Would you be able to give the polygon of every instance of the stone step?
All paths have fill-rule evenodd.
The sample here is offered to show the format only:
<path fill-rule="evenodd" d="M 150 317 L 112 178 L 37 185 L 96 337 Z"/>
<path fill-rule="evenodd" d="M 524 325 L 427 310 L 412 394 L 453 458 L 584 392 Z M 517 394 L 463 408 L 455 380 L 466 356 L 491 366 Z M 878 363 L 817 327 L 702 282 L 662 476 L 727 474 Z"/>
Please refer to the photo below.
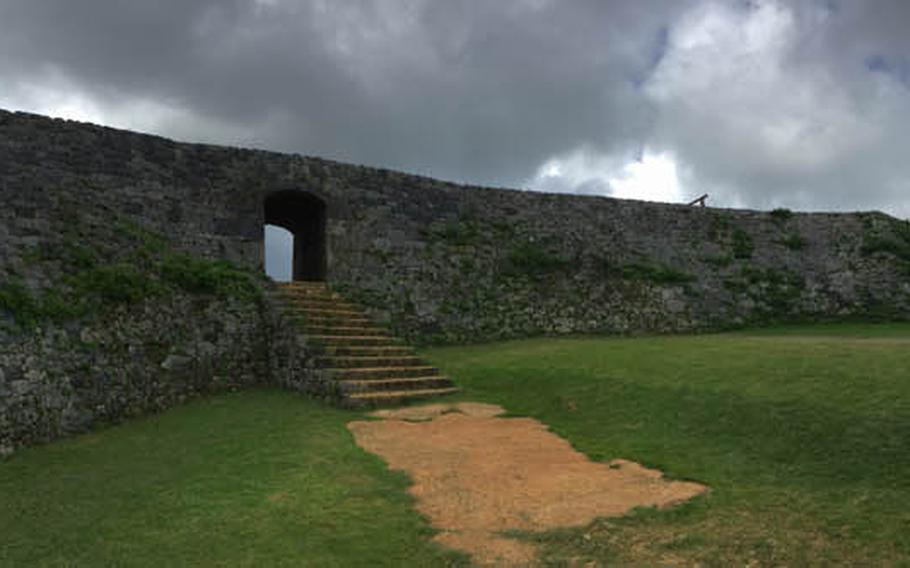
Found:
<path fill-rule="evenodd" d="M 376 325 L 362 308 L 329 289 L 324 283 L 294 282 L 279 285 L 275 300 L 286 316 L 291 319 L 308 342 L 308 348 L 317 353 L 316 364 L 327 377 L 331 377 L 342 393 L 341 405 L 351 407 L 367 407 L 386 406 L 458 392 L 449 378 L 441 375 L 437 369 L 415 355 L 412 349 L 397 338 L 386 335 L 388 331 Z"/>
<path fill-rule="evenodd" d="M 286 291 L 309 290 L 331 290 L 331 288 L 324 283 L 318 283 L 314 282 L 310 283 L 302 282 L 294 282 L 292 283 L 279 283 L 277 287 L 279 290 Z"/>
<path fill-rule="evenodd" d="M 342 399 L 342 405 L 352 408 L 375 407 L 397 405 L 410 401 L 457 393 L 460 389 L 456 387 L 448 387 L 444 388 L 423 389 L 411 390 L 370 392 L 349 394 Z"/>
<path fill-rule="evenodd" d="M 336 293 L 328 291 L 281 291 L 280 293 L 282 298 L 289 301 L 306 300 L 310 299 L 317 300 L 340 301 L 346 300 L 340 295 Z"/>
<path fill-rule="evenodd" d="M 328 291 L 293 291 L 283 290 L 278 292 L 278 294 L 283 300 L 294 301 L 302 299 L 314 299 L 337 300 L 344 300 L 343 297 L 336 293 Z"/>
<path fill-rule="evenodd" d="M 342 300 L 299 299 L 286 302 L 284 309 L 289 310 L 303 311 L 320 310 L 334 310 L 349 311 L 363 313 L 359 306 Z"/>
<path fill-rule="evenodd" d="M 366 316 L 360 316 L 332 317 L 305 315 L 307 316 L 295 316 L 299 321 L 305 325 L 320 326 L 335 326 L 358 327 L 370 327 L 374 326 L 373 320 Z"/>
<path fill-rule="evenodd" d="M 339 380 L 338 385 L 343 393 L 357 393 L 423 390 L 449 388 L 454 386 L 448 377 L 437 375 L 395 378 L 376 380 Z"/>
<path fill-rule="evenodd" d="M 434 367 L 426 365 L 413 366 L 373 367 L 324 368 L 323 371 L 334 379 L 341 380 L 355 380 L 388 379 L 412 377 L 429 376 L 438 374 L 438 370 Z"/>
<path fill-rule="evenodd" d="M 390 347 L 400 344 L 401 340 L 397 338 L 384 336 L 363 336 L 341 335 L 309 335 L 308 339 L 314 343 L 326 346 L 386 346 Z"/>
<path fill-rule="evenodd" d="M 384 357 L 409 356 L 413 354 L 413 349 L 405 345 L 324 345 L 321 350 L 321 357 L 358 357 L 365 356 Z"/>
<path fill-rule="evenodd" d="M 336 326 L 329 326 L 313 325 L 309 322 L 303 322 L 301 328 L 308 334 L 320 336 L 384 336 L 388 333 L 385 329 L 374 327 Z"/>
<path fill-rule="evenodd" d="M 366 317 L 363 311 L 356 309 L 324 309 L 320 308 L 306 309 L 290 306 L 285 308 L 285 312 L 293 316 L 318 317 Z"/>
<path fill-rule="evenodd" d="M 421 358 L 413 355 L 383 356 L 368 355 L 370 356 L 322 356 L 316 358 L 316 365 L 325 368 L 353 368 L 376 367 L 409 366 L 419 365 L 425 362 Z"/>
<path fill-rule="evenodd" d="M 284 290 L 315 289 L 329 289 L 328 285 L 324 282 L 312 281 L 295 281 L 291 282 L 276 283 L 278 288 Z"/>

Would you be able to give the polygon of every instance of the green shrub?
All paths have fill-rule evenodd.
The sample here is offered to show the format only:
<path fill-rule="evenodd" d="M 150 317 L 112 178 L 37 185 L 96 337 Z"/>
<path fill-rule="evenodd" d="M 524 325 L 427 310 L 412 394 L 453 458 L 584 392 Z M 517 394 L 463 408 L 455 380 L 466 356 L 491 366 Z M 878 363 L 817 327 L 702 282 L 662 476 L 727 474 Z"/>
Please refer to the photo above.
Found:
<path fill-rule="evenodd" d="M 898 221 L 894 220 L 890 222 L 891 234 L 884 236 L 877 234 L 870 234 L 872 227 L 871 222 L 864 225 L 867 232 L 864 236 L 861 252 L 866 255 L 871 255 L 877 253 L 885 253 L 896 257 L 897 269 L 901 275 L 910 276 L 910 221 Z"/>
<path fill-rule="evenodd" d="M 471 244 L 476 242 L 480 236 L 480 232 L 476 223 L 468 221 L 458 222 L 453 221 L 448 223 L 442 227 L 432 228 L 425 232 L 426 238 L 432 242 L 437 241 L 444 242 L 450 245 L 457 246 L 462 246 Z"/>
<path fill-rule="evenodd" d="M 891 254 L 901 259 L 910 261 L 910 243 L 887 237 L 867 236 L 864 240 L 861 250 L 862 254 L 869 255 L 880 252 Z"/>
<path fill-rule="evenodd" d="M 751 236 L 741 229 L 736 229 L 733 233 L 733 256 L 738 259 L 746 259 L 751 258 L 754 250 L 754 245 Z"/>
<path fill-rule="evenodd" d="M 36 299 L 25 286 L 23 283 L 17 280 L 4 282 L 0 287 L 0 307 L 7 313 L 11 315 L 17 325 L 23 328 L 30 328 L 34 326 L 40 316 L 40 305 Z"/>
<path fill-rule="evenodd" d="M 732 256 L 728 255 L 713 255 L 713 256 L 704 257 L 703 261 L 708 264 L 717 267 L 724 267 L 728 266 L 732 264 L 733 260 Z"/>
<path fill-rule="evenodd" d="M 50 319 L 59 321 L 79 315 L 84 312 L 83 305 L 67 300 L 58 290 L 52 289 L 44 290 L 39 293 L 32 293 L 21 281 L 13 280 L 0 285 L 0 310 L 9 314 L 18 328 L 24 330 L 33 329 L 41 321 Z"/>
<path fill-rule="evenodd" d="M 787 221 L 793 216 L 793 212 L 791 210 L 784 208 L 776 208 L 770 212 L 771 217 L 776 221 L 780 223 L 783 223 Z"/>
<path fill-rule="evenodd" d="M 786 247 L 792 250 L 800 250 L 804 248 L 806 244 L 806 240 L 798 233 L 793 233 L 788 234 L 779 242 Z"/>
<path fill-rule="evenodd" d="M 568 266 L 570 261 L 561 255 L 552 253 L 536 242 L 524 242 L 513 247 L 508 254 L 506 272 L 512 274 L 536 275 L 558 271 Z"/>
<path fill-rule="evenodd" d="M 720 214 L 712 213 L 708 230 L 708 236 L 713 241 L 717 241 L 729 230 L 730 222 L 728 217 Z"/>
<path fill-rule="evenodd" d="M 692 275 L 669 266 L 660 264 L 638 263 L 630 263 L 623 266 L 621 275 L 625 278 L 653 282 L 659 284 L 681 284 L 694 281 L 695 277 Z"/>
<path fill-rule="evenodd" d="M 19 279 L 0 283 L 0 324 L 6 314 L 20 331 L 32 329 L 43 321 L 59 321 L 102 312 L 108 307 L 136 303 L 147 298 L 180 290 L 192 294 L 211 294 L 253 301 L 261 296 L 260 275 L 237 267 L 226 261 L 212 261 L 173 252 L 165 238 L 129 220 L 115 219 L 109 223 L 90 223 L 76 218 L 60 231 L 65 240 L 60 246 L 44 249 L 35 248 L 30 254 L 34 263 L 54 261 L 67 274 L 57 286 L 31 292 Z"/>
<path fill-rule="evenodd" d="M 785 269 L 744 267 L 737 278 L 731 278 L 724 281 L 724 286 L 734 294 L 745 294 L 759 305 L 751 318 L 756 322 L 766 323 L 780 321 L 788 321 L 797 317 L 797 309 L 805 284 L 804 280 L 799 274 Z"/>
<path fill-rule="evenodd" d="M 70 280 L 75 291 L 82 296 L 95 296 L 103 302 L 130 304 L 144 299 L 154 287 L 147 276 L 141 273 L 135 266 L 125 263 L 117 263 L 108 265 L 98 266 L 79 273 Z"/>
<path fill-rule="evenodd" d="M 212 261 L 195 257 L 181 253 L 167 255 L 161 265 L 161 277 L 163 281 L 187 292 L 197 294 L 212 294 L 222 297 L 234 297 L 244 299 L 256 299 L 259 295 L 259 289 L 250 273 L 241 269 L 226 261 Z"/>

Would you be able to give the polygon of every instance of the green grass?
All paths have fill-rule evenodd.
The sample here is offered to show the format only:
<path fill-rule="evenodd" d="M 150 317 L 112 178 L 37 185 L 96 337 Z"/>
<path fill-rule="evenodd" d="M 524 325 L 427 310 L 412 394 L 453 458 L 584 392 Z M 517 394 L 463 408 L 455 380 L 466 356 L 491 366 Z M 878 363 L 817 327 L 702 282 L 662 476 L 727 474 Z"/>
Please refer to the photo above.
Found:
<path fill-rule="evenodd" d="M 793 326 L 711 335 L 622 338 L 550 338 L 428 350 L 426 354 L 466 389 L 461 398 L 500 403 L 513 414 L 537 417 L 593 459 L 628 458 L 660 469 L 675 478 L 699 480 L 712 488 L 710 494 L 668 511 L 641 510 L 621 519 L 601 519 L 585 527 L 524 536 L 540 542 L 546 565 L 689 565 L 718 566 L 741 565 L 910 565 L 910 324 Z M 435 566 L 465 562 L 430 543 L 433 530 L 414 511 L 405 476 L 387 471 L 380 459 L 356 448 L 344 424 L 362 415 L 323 407 L 290 392 L 252 391 L 198 400 L 157 416 L 20 452 L 0 466 L 0 565 L 210 565 Z"/>
<path fill-rule="evenodd" d="M 791 327 L 718 335 L 625 338 L 538 339 L 469 347 L 436 348 L 425 353 L 465 388 L 464 397 L 500 403 L 512 413 L 537 417 L 596 461 L 624 457 L 658 468 L 675 478 L 698 480 L 712 487 L 709 495 L 672 511 L 643 511 L 623 519 L 602 519 L 585 528 L 552 532 L 536 538 L 544 545 L 548 562 L 559 566 L 578 558 L 618 564 L 787 565 L 910 565 L 910 338 L 910 324 Z"/>
<path fill-rule="evenodd" d="M 413 510 L 405 476 L 389 472 L 379 459 L 356 448 L 344 424 L 360 415 L 323 407 L 294 394 L 274 391 L 251 391 L 196 401 L 164 413 L 101 431 L 20 452 L 0 466 L 0 566 L 174 566 L 179 565 L 434 566 L 464 562 L 428 541 L 434 532 Z"/>

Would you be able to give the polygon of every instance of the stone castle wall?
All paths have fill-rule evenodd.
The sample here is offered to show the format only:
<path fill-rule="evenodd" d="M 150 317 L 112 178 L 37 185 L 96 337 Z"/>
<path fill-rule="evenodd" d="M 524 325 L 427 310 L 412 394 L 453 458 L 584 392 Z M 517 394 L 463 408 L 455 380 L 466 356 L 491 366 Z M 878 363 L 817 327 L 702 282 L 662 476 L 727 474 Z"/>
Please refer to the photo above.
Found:
<path fill-rule="evenodd" d="M 0 275 L 24 271 L 23 256 L 30 247 L 58 246 L 66 237 L 48 229 L 47 216 L 92 205 L 133 220 L 172 238 L 179 248 L 211 258 L 226 258 L 254 267 L 262 267 L 263 200 L 272 191 L 292 189 L 310 192 L 327 204 L 328 279 L 412 340 L 441 342 L 472 341 L 545 333 L 656 332 L 722 328 L 743 323 L 845 317 L 906 318 L 910 313 L 907 224 L 880 213 L 801 213 L 730 210 L 463 186 L 412 175 L 293 155 L 173 142 L 158 137 L 18 113 L 0 112 Z"/>
<path fill-rule="evenodd" d="M 326 203 L 327 279 L 332 286 L 361 303 L 398 333 L 416 342 L 466 342 L 541 334 L 662 332 L 717 329 L 748 323 L 812 319 L 865 318 L 907 319 L 910 314 L 910 225 L 879 213 L 838 214 L 742 211 L 461 186 L 423 177 L 293 155 L 173 142 L 162 138 L 33 115 L 0 111 L 0 296 L 20 289 L 39 296 L 69 281 L 93 246 L 119 262 L 117 270 L 97 274 L 132 274 L 129 262 L 142 262 L 147 235 L 163 235 L 171 249 L 211 259 L 225 259 L 261 271 L 263 250 L 264 199 L 274 191 L 299 189 Z M 27 333 L 16 333 L 10 310 L 0 309 L 0 453 L 128 416 L 164 408 L 194 394 L 268 383 L 320 394 L 307 347 L 264 296 L 258 303 L 214 296 L 177 293 L 130 301 L 93 318 L 59 318 Z"/>
<path fill-rule="evenodd" d="M 264 199 L 274 191 L 299 189 L 326 203 L 327 277 L 330 284 L 367 307 L 400 334 L 416 342 L 466 342 L 541 334 L 663 332 L 720 329 L 741 324 L 813 319 L 869 318 L 906 319 L 910 314 L 910 225 L 879 213 L 813 214 L 729 210 L 463 186 L 423 177 L 293 155 L 173 142 L 162 138 L 33 115 L 0 111 L 0 296 L 19 289 L 54 300 L 48 291 L 71 280 L 91 250 L 102 249 L 115 270 L 102 265 L 98 275 L 132 275 L 130 263 L 143 263 L 146 235 L 161 235 L 170 249 L 210 259 L 226 259 L 259 271 L 263 263 Z M 320 394 L 307 348 L 271 305 L 268 295 L 259 302 L 177 293 L 131 301 L 91 318 L 63 318 L 26 333 L 15 333 L 11 312 L 0 308 L 0 452 L 167 406 L 194 394 L 268 383 Z"/>

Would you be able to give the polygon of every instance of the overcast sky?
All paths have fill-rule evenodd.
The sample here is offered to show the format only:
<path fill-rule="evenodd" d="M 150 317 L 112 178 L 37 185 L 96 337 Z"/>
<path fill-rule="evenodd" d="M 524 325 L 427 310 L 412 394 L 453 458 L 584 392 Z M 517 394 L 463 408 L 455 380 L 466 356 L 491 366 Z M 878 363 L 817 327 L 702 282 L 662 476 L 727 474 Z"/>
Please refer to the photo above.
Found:
<path fill-rule="evenodd" d="M 709 192 L 709 205 L 810 210 L 879 209 L 903 217 L 910 216 L 910 5 L 909 0 L 626 0 L 0 0 L 0 107 L 73 118 L 164 135 L 184 141 L 203 141 L 295 152 L 408 171 L 466 183 L 682 202 Z"/>

